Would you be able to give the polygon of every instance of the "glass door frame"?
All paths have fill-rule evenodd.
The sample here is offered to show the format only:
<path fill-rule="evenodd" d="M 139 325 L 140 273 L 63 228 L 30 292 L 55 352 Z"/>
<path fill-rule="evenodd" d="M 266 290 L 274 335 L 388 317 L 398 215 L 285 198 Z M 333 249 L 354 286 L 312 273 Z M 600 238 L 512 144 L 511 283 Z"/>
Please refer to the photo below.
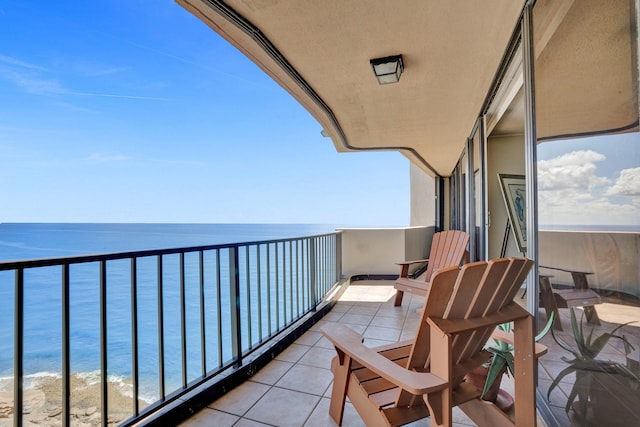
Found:
<path fill-rule="evenodd" d="M 452 228 L 459 229 L 465 231 L 470 234 L 469 253 L 470 261 L 486 260 L 488 252 L 488 228 L 487 199 L 488 195 L 486 169 L 486 127 L 484 115 L 477 119 L 467 140 L 465 148 L 451 176 L 450 189 L 453 201 L 452 206 Z M 479 182 L 478 187 L 475 182 Z"/>
<path fill-rule="evenodd" d="M 488 219 L 487 208 L 488 204 L 487 167 L 486 153 L 487 149 L 487 138 L 485 114 L 477 119 L 470 136 L 467 140 L 467 170 L 474 172 L 467 174 L 467 185 L 469 189 L 467 197 L 467 224 L 470 235 L 470 254 L 472 261 L 487 260 L 488 252 Z"/>

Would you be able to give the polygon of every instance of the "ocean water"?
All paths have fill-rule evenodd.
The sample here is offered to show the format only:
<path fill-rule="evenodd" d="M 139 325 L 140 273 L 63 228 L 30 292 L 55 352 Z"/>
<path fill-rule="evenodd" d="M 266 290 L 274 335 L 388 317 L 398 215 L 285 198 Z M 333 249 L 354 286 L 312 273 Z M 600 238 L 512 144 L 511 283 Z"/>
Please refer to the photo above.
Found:
<path fill-rule="evenodd" d="M 305 236 L 335 231 L 337 226 L 329 225 L 283 224 L 106 224 L 74 223 L 54 224 L 0 223 L 0 261 L 58 257 L 153 249 L 160 249 L 230 243 L 236 243 Z"/>
<path fill-rule="evenodd" d="M 161 249 L 301 237 L 333 232 L 337 227 L 332 225 L 230 224 L 35 224 L 1 223 L 0 228 L 0 261 L 33 259 L 154 249 Z M 61 370 L 61 311 L 60 268 L 49 267 L 25 272 L 25 308 L 24 371 L 27 383 L 30 379 L 59 374 Z M 71 338 L 71 371 L 86 378 L 94 378 L 99 367 L 99 321 L 98 264 L 72 267 L 70 288 Z M 126 381 L 130 374 L 131 350 L 130 346 L 131 324 L 129 281 L 129 262 L 108 262 L 107 275 L 109 284 L 122 282 L 123 286 L 112 285 L 108 286 L 108 328 L 109 374 L 114 381 Z M 147 304 L 139 303 L 139 353 L 142 394 L 152 401 L 158 396 L 157 384 L 157 314 L 155 310 L 157 298 L 154 273 L 150 273 L 148 283 L 141 280 L 138 286 L 138 300 Z M 14 278 L 12 272 L 0 272 L 0 388 L 10 388 L 10 380 L 13 370 L 13 324 Z M 180 383 L 180 350 L 179 309 L 165 301 L 165 343 L 166 375 L 168 388 Z M 178 272 L 176 258 L 172 269 L 170 261 L 164 274 L 169 276 L 167 282 L 175 283 Z M 155 260 L 149 259 L 138 263 L 139 277 L 144 275 L 145 268 L 153 271 Z M 190 351 L 189 366 L 199 366 L 200 351 Z M 187 336 L 187 343 L 199 347 L 199 327 L 196 332 Z M 169 300 L 180 292 L 175 286 L 168 285 L 165 294 Z M 187 296 L 195 303 L 196 288 L 192 287 L 192 295 Z M 197 376 L 194 368 L 188 368 L 190 377 Z M 216 365 L 216 360 L 208 360 L 208 366 Z M 196 281 L 191 276 L 187 280 Z"/>

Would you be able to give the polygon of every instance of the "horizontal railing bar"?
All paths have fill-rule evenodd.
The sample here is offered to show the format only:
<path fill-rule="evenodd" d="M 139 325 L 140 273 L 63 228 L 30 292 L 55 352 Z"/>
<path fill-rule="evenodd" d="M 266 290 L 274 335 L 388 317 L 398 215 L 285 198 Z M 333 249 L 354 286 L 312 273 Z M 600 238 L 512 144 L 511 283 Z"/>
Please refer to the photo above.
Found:
<path fill-rule="evenodd" d="M 234 248 L 244 246 L 251 246 L 269 243 L 280 243 L 284 242 L 308 239 L 319 238 L 332 235 L 333 233 L 324 234 L 302 237 L 234 243 L 184 247 L 164 249 L 118 252 L 113 253 L 85 255 L 66 257 L 44 258 L 8 261 L 0 261 L 0 271 L 3 271 L 26 268 L 33 268 L 55 266 L 63 264 L 74 264 L 134 258 L 139 258 L 155 256 L 224 249 Z"/>

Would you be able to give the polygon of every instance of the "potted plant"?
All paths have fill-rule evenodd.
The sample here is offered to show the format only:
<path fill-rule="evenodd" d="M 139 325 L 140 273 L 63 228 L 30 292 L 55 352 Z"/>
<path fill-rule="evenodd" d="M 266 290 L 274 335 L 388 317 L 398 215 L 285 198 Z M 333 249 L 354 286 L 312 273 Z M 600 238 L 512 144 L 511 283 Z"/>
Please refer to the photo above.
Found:
<path fill-rule="evenodd" d="M 637 419 L 636 409 L 637 401 L 636 397 L 640 389 L 640 369 L 637 362 L 629 357 L 630 353 L 635 349 L 624 335 L 619 335 L 618 330 L 632 322 L 619 325 L 612 330 L 594 338 L 594 327 L 586 335 L 584 329 L 584 312 L 579 323 L 576 317 L 575 311 L 572 306 L 570 311 L 573 336 L 576 345 L 575 349 L 562 341 L 552 332 L 553 339 L 561 347 L 573 355 L 573 359 L 561 358 L 570 365 L 558 374 L 551 384 L 547 393 L 548 400 L 554 388 L 558 386 L 561 380 L 571 373 L 575 373 L 575 381 L 568 396 L 565 410 L 568 414 L 569 410 L 573 408 L 575 415 L 584 423 L 589 417 L 597 421 L 606 421 L 607 426 L 620 420 L 621 425 L 628 425 L 628 419 Z M 600 353 L 611 339 L 619 340 L 623 343 L 625 354 L 625 363 L 597 358 Z M 605 419 L 597 420 L 604 415 L 608 415 Z M 614 413 L 616 417 L 609 417 Z"/>
<path fill-rule="evenodd" d="M 481 399 L 492 402 L 505 411 L 509 410 L 513 404 L 513 398 L 500 389 L 502 377 L 505 373 L 510 376 L 514 376 L 514 363 L 513 346 L 500 340 L 494 339 L 494 344 L 485 348 L 492 354 L 490 359 L 484 364 L 467 375 L 467 381 L 482 389 Z M 556 314 L 552 312 L 544 328 L 535 338 L 536 342 L 543 338 L 549 331 L 553 324 Z M 497 326 L 497 328 L 507 333 L 511 333 L 511 323 L 506 323 Z"/>

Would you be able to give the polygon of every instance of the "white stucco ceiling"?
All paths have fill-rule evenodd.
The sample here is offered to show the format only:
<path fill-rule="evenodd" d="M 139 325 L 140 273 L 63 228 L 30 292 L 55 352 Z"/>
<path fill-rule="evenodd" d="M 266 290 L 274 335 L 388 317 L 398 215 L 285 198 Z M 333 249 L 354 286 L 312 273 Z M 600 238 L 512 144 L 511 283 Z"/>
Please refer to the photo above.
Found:
<path fill-rule="evenodd" d="M 523 7 L 524 1 L 506 0 L 465 1 L 459 0 L 387 0 L 365 1 L 321 0 L 231 0 L 217 4 L 229 8 L 251 27 L 243 29 L 211 6 L 209 0 L 176 0 L 243 52 L 303 104 L 325 129 L 339 151 L 354 149 L 400 149 L 405 155 L 431 173 L 448 176 L 456 164 L 482 105 Z M 379 85 L 374 77 L 369 62 L 371 58 L 403 54 L 405 70 L 398 84 Z M 322 108 L 317 99 L 308 93 L 257 40 L 266 39 L 328 108 Z"/>

